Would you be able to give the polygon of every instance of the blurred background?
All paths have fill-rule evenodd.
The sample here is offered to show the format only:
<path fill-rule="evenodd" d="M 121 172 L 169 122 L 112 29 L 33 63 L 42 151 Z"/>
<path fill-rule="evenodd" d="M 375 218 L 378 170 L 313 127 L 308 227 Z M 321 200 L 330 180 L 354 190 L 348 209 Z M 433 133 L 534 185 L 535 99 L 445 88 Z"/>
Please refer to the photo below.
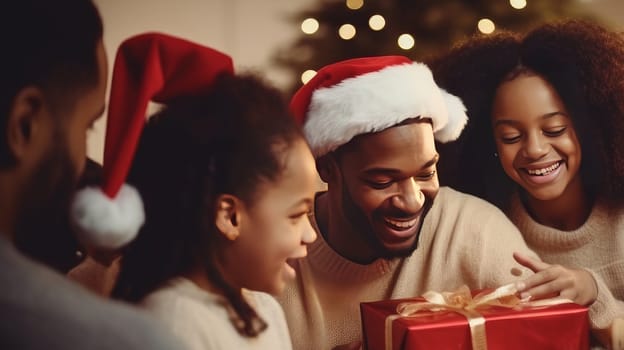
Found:
<path fill-rule="evenodd" d="M 500 30 L 524 31 L 542 23 L 566 18 L 582 18 L 597 22 L 615 31 L 624 32 L 624 0 L 176 0 L 94 0 L 101 12 L 105 28 L 104 38 L 111 72 L 115 52 L 121 41 L 132 35 L 148 31 L 160 31 L 189 39 L 222 51 L 232 56 L 238 71 L 256 71 L 277 86 L 288 96 L 304 82 L 312 77 L 317 69 L 329 63 L 352 57 L 388 54 L 401 54 L 417 60 L 445 49 L 457 42 L 477 33 L 487 34 Z M 88 139 L 88 154 L 93 159 L 101 163 L 105 126 L 105 117 L 96 124 Z"/>

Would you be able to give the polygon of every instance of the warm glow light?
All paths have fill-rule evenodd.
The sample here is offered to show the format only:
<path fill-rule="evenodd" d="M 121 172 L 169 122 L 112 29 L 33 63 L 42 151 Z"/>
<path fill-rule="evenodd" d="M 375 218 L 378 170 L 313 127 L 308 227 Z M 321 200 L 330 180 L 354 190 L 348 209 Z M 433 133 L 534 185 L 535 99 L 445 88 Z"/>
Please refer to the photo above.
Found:
<path fill-rule="evenodd" d="M 405 50 L 409 50 L 410 49 L 414 46 L 415 42 L 413 37 L 409 34 L 403 34 L 401 35 L 400 35 L 397 41 L 399 47 Z"/>
<path fill-rule="evenodd" d="M 301 30 L 306 34 L 313 34 L 317 31 L 319 27 L 319 23 L 316 19 L 312 18 L 307 18 L 302 22 L 301 26 Z"/>
<path fill-rule="evenodd" d="M 354 26 L 350 24 L 343 24 L 339 29 L 339 35 L 342 39 L 347 40 L 349 40 L 353 38 L 356 34 L 356 30 Z"/>
<path fill-rule="evenodd" d="M 346 0 L 346 5 L 349 9 L 353 10 L 357 10 L 361 8 L 363 5 L 363 0 Z"/>
<path fill-rule="evenodd" d="M 374 15 L 370 17 L 369 21 L 369 25 L 372 30 L 378 31 L 384 28 L 386 23 L 386 22 L 383 16 L 379 15 Z"/>
<path fill-rule="evenodd" d="M 521 9 L 525 8 L 527 4 L 526 0 L 509 0 L 511 6 L 515 9 Z"/>
<path fill-rule="evenodd" d="M 301 78 L 302 83 L 305 84 L 316 75 L 317 72 L 314 70 L 306 70 L 306 71 L 302 73 Z"/>
<path fill-rule="evenodd" d="M 478 30 L 483 33 L 486 34 L 491 34 L 495 29 L 495 25 L 493 21 L 489 19 L 485 18 L 478 21 Z"/>

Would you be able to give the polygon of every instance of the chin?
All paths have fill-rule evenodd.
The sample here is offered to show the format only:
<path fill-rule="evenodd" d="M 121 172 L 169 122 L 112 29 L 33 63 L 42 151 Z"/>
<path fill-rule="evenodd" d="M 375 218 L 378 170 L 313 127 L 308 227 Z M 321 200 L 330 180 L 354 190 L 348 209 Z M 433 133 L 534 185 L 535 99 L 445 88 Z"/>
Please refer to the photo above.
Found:
<path fill-rule="evenodd" d="M 390 247 L 386 246 L 387 257 L 390 258 L 401 258 L 410 256 L 416 249 L 417 247 L 415 243 L 415 241 L 412 241 L 408 244 L 403 244 L 399 246 L 395 245 Z"/>
<path fill-rule="evenodd" d="M 563 191 L 559 189 L 543 189 L 545 190 L 533 191 L 527 191 L 527 194 L 532 198 L 536 200 L 543 201 L 550 201 L 555 200 L 559 198 L 563 195 Z"/>
<path fill-rule="evenodd" d="M 417 239 L 418 235 L 416 235 L 403 242 L 395 243 L 384 242 L 384 241 L 380 239 L 377 242 L 377 246 L 376 251 L 379 258 L 389 259 L 398 258 L 402 258 L 410 256 L 415 250 L 417 247 Z"/>

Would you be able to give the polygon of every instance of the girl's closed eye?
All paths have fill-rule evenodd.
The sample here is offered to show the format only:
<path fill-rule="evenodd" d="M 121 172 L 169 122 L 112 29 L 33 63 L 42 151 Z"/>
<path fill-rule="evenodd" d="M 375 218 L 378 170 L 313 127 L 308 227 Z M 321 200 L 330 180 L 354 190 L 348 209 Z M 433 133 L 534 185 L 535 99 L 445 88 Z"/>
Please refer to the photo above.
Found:
<path fill-rule="evenodd" d="M 567 129 L 567 126 L 562 126 L 558 127 L 550 128 L 543 130 L 543 134 L 546 136 L 551 137 L 555 137 L 563 135 Z"/>
<path fill-rule="evenodd" d="M 519 133 L 515 133 L 511 134 L 507 133 L 509 134 L 504 134 L 500 136 L 501 141 L 506 144 L 509 144 L 514 143 L 520 140 L 521 136 Z"/>
<path fill-rule="evenodd" d="M 290 220 L 294 223 L 297 223 L 302 219 L 307 217 L 311 212 L 311 210 L 307 210 L 307 211 L 298 212 L 294 214 L 289 216 Z"/>

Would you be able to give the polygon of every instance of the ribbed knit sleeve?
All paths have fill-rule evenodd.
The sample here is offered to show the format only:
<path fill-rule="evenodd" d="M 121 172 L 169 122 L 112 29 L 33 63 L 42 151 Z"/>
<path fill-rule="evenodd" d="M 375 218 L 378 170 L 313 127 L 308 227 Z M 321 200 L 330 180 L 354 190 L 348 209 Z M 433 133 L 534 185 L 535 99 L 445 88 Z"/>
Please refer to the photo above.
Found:
<path fill-rule="evenodd" d="M 589 308 L 589 316 L 592 328 L 597 329 L 603 329 L 610 326 L 614 319 L 624 317 L 624 301 L 617 299 L 613 294 L 605 282 L 602 276 L 589 269 L 588 270 L 594 278 L 598 288 L 598 295 L 596 300 Z"/>

